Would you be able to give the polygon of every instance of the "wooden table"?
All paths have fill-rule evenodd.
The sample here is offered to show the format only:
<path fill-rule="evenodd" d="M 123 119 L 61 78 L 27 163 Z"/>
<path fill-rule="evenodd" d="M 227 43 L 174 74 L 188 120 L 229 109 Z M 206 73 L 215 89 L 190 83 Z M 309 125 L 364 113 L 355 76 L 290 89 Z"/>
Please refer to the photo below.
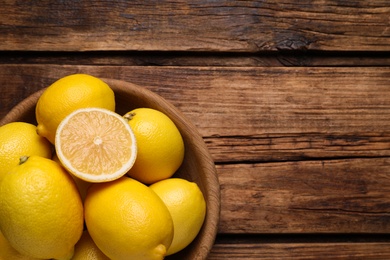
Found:
<path fill-rule="evenodd" d="M 0 8 L 0 118 L 25 97 L 65 75 L 79 72 L 136 83 L 158 93 L 176 106 L 198 127 L 215 161 L 221 188 L 221 216 L 218 235 L 208 259 L 390 259 L 390 3 L 386 0 L 331 0 L 171 1 L 47 1 L 20 1 L 4 0 Z"/>

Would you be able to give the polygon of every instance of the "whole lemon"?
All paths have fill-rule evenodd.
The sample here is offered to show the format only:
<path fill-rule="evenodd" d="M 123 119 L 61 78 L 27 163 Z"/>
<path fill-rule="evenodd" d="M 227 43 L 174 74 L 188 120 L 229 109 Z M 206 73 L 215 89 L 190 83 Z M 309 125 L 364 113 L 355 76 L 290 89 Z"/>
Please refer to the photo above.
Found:
<path fill-rule="evenodd" d="M 46 137 L 50 142 L 54 144 L 56 130 L 60 122 L 69 114 L 75 110 L 81 108 L 94 107 L 105 108 L 115 112 L 115 99 L 113 91 L 105 82 L 98 78 L 87 74 L 73 74 L 64 77 L 56 81 L 44 91 L 38 100 L 36 108 L 36 119 L 38 123 L 37 130 L 39 135 Z"/>
<path fill-rule="evenodd" d="M 128 120 L 129 124 L 132 128 L 137 141 L 137 157 L 133 166 L 128 173 L 129 176 L 137 180 L 146 184 L 151 184 L 158 181 L 169 178 L 173 175 L 183 162 L 185 149 L 183 140 L 179 130 L 171 119 L 163 113 L 157 110 L 149 108 L 138 108 L 127 113 L 124 117 Z"/>
<path fill-rule="evenodd" d="M 197 184 L 180 178 L 172 178 L 163 180 L 151 185 L 150 187 L 164 202 L 168 208 L 172 217 L 174 225 L 174 235 L 172 243 L 167 253 L 167 256 L 173 254 L 187 247 L 195 238 L 199 232 L 203 224 L 206 213 L 206 203 L 203 195 Z"/>
<path fill-rule="evenodd" d="M 110 182 L 92 184 L 88 191 L 84 204 L 85 210 L 85 220 L 87 228 L 93 240 L 101 251 L 111 259 L 120 260 L 126 260 L 130 259 L 145 260 L 163 259 L 172 241 L 173 235 L 173 223 L 169 211 L 160 198 L 147 186 L 131 178 L 125 176 Z"/>
<path fill-rule="evenodd" d="M 69 259 L 73 253 L 74 246 L 81 236 L 83 229 L 83 208 L 80 196 L 76 186 L 71 176 L 58 164 L 52 160 L 37 156 L 32 156 L 22 161 L 20 165 L 14 168 L 4 176 L 3 180 L 0 185 L 0 228 L 4 236 L 17 251 L 24 255 L 37 258 L 48 259 Z"/>
<path fill-rule="evenodd" d="M 82 236 L 75 246 L 74 254 L 72 258 L 72 260 L 111 260 L 106 256 L 101 252 L 101 251 L 96 245 L 90 236 L 87 230 L 85 230 Z"/>
<path fill-rule="evenodd" d="M 0 127 L 0 182 L 6 173 L 19 164 L 20 157 L 25 156 L 31 156 L 36 155 L 48 158 L 51 158 L 53 149 L 51 144 L 44 138 L 38 135 L 36 131 L 36 126 L 32 124 L 23 122 L 11 122 Z"/>
<path fill-rule="evenodd" d="M 22 255 L 11 246 L 9 242 L 8 242 L 0 231 L 0 259 L 5 260 L 40 260 L 37 258 L 33 258 L 26 256 Z"/>

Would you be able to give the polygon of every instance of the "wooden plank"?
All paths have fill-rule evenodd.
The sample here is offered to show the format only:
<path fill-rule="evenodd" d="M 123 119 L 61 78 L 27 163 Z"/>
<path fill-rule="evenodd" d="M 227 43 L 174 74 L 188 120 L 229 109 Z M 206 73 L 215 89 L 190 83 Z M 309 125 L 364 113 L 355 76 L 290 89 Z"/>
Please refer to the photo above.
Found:
<path fill-rule="evenodd" d="M 221 186 L 221 215 L 219 233 L 260 233 L 264 234 L 299 233 L 390 233 L 390 179 L 388 174 L 390 170 L 390 158 L 379 158 L 377 159 L 358 159 L 307 161 L 276 163 L 248 164 L 237 164 L 217 165 Z"/>
<path fill-rule="evenodd" d="M 227 162 L 266 162 L 285 161 L 310 160 L 332 158 L 366 158 L 390 156 L 390 135 L 387 133 L 371 133 L 356 132 L 352 133 L 322 133 L 282 134 L 269 134 L 245 136 L 210 136 L 203 137 L 216 162 L 222 163 Z"/>
<path fill-rule="evenodd" d="M 298 134 L 322 133 L 326 134 L 341 133 L 346 134 L 363 133 L 387 133 L 390 128 L 389 116 L 390 112 L 390 68 L 281 68 L 179 67 L 94 66 L 30 65 L 6 65 L 1 65 L 0 78 L 2 112 L 1 117 L 17 102 L 33 92 L 47 86 L 57 79 L 65 75 L 83 72 L 98 76 L 125 80 L 146 87 L 171 101 L 200 128 L 204 136 L 242 136 L 269 135 L 283 133 Z"/>
<path fill-rule="evenodd" d="M 188 67 L 87 66 L 43 64 L 37 65 L 2 64 L 0 68 L 0 117 L 4 116 L 11 108 L 28 95 L 50 84 L 57 79 L 67 74 L 84 72 L 101 77 L 121 79 L 138 84 L 158 93 L 179 108 L 198 128 L 217 162 L 257 162 L 358 157 L 378 157 L 389 156 L 390 148 L 390 68 L 292 68 Z"/>
<path fill-rule="evenodd" d="M 89 51 L 85 52 L 34 52 L 22 51 L 20 52 L 0 52 L 0 64 L 48 64 L 71 65 L 91 65 L 142 66 L 179 66 L 224 67 L 228 66 L 233 67 L 278 67 L 282 66 L 291 67 L 325 67 L 341 67 L 390 66 L 390 53 L 384 52 L 361 52 L 357 53 L 353 52 L 344 53 L 336 52 L 304 52 L 300 53 L 280 52 L 247 53 L 222 53 L 190 52 L 137 52 L 115 51 L 93 52 Z"/>
<path fill-rule="evenodd" d="M 253 243 L 237 244 L 233 243 L 221 244 L 215 244 L 207 260 L 214 260 L 231 259 L 242 260 L 254 259 L 263 260 L 270 259 L 274 260 L 279 259 L 283 259 L 290 260 L 294 259 L 331 260 L 385 260 L 390 259 L 390 243 L 386 242 L 380 243 L 372 243 Z"/>
<path fill-rule="evenodd" d="M 129 1 L 122 0 L 114 1 L 42 1 L 38 4 L 33 2 L 8 0 L 3 3 L 0 12 L 0 50 L 62 51 L 115 50 L 186 51 L 249 52 L 284 50 L 379 51 L 390 51 L 390 35 L 389 24 L 390 8 L 386 0 L 345 1 L 321 0 L 305 0 L 298 3 L 293 0 L 261 1 L 228 1 L 224 0 L 212 1 Z"/>

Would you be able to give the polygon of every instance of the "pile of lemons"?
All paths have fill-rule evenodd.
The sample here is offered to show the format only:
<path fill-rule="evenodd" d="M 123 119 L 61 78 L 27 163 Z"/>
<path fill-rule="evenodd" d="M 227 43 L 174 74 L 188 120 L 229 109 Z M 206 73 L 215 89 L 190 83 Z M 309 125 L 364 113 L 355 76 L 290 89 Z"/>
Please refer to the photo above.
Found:
<path fill-rule="evenodd" d="M 85 74 L 72 74 L 58 80 L 46 89 L 38 100 L 35 113 L 37 125 L 24 122 L 13 122 L 0 127 L 0 259 L 110 259 L 114 260 L 131 259 L 162 259 L 166 256 L 177 253 L 189 245 L 199 233 L 205 219 L 206 207 L 204 196 L 196 183 L 173 176 L 183 162 L 185 149 L 181 134 L 171 119 L 162 112 L 148 108 L 137 108 L 121 116 L 115 112 L 115 96 L 111 88 L 99 78 Z"/>

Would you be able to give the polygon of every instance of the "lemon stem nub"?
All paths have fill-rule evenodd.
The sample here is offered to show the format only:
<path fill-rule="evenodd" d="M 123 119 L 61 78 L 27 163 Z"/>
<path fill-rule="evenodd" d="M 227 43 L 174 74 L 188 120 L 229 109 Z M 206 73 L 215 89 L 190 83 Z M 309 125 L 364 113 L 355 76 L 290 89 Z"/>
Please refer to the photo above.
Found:
<path fill-rule="evenodd" d="M 129 121 L 133 119 L 133 117 L 137 114 L 133 112 L 129 112 L 131 113 L 128 113 L 122 117 L 125 117 L 123 118 Z"/>
<path fill-rule="evenodd" d="M 29 157 L 30 156 L 21 156 L 19 161 L 19 165 L 21 165 L 27 161 Z"/>

